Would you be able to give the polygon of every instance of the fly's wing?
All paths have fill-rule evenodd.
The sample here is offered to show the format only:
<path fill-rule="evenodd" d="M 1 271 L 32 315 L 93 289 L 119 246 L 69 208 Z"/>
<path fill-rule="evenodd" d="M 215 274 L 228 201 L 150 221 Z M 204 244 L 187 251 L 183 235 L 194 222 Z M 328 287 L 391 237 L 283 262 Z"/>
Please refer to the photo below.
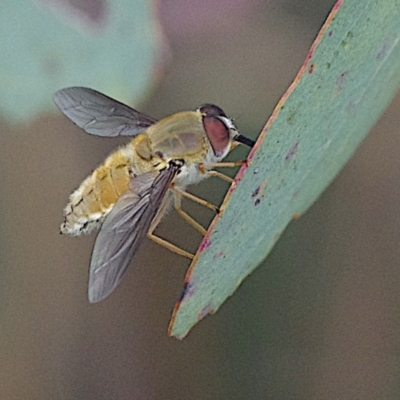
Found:
<path fill-rule="evenodd" d="M 169 169 L 154 173 L 148 173 L 133 179 L 130 185 L 130 190 L 122 194 L 105 220 L 96 239 L 92 255 L 89 276 L 88 296 L 91 303 L 97 302 L 108 296 L 120 282 L 134 254 L 146 236 L 152 221 L 163 203 L 167 191 L 179 168 L 171 165 Z"/>
<path fill-rule="evenodd" d="M 157 121 L 133 109 L 128 106 L 113 99 L 92 89 L 81 87 L 72 87 L 59 90 L 55 93 L 53 98 L 55 103 L 64 114 L 78 126 L 90 134 L 104 137 L 127 136 L 133 136 L 139 134 Z"/>

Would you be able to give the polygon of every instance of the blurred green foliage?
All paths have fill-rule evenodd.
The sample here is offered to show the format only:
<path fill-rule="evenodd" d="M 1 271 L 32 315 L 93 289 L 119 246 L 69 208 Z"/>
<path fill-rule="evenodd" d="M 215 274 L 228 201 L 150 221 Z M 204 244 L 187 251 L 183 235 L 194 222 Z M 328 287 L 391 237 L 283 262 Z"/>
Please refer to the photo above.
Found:
<path fill-rule="evenodd" d="M 145 0 L 130 1 L 126 0 L 106 3 L 89 1 L 73 4 L 67 1 L 54 2 L 49 1 L 35 2 L 28 0 L 15 1 L 7 0 L 0 4 L 0 116 L 9 120 L 17 121 L 21 118 L 25 119 L 52 107 L 52 94 L 58 89 L 69 86 L 89 86 L 124 101 L 130 102 L 143 94 L 154 71 L 155 47 L 158 34 L 155 30 L 156 24 L 152 22 L 151 3 Z"/>

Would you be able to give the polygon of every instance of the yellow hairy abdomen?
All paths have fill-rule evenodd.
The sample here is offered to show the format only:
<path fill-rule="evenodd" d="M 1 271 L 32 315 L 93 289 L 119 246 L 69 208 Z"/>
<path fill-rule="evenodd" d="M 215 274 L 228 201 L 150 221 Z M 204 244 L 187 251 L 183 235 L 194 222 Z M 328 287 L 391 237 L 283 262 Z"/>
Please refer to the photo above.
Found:
<path fill-rule="evenodd" d="M 129 181 L 131 180 L 131 171 L 134 173 L 136 169 L 134 164 L 134 149 L 131 143 L 126 146 L 117 150 L 106 159 L 104 163 L 94 170 L 92 174 L 85 179 L 77 190 L 71 194 L 69 203 L 64 212 L 65 218 L 61 228 L 61 233 L 73 235 L 79 235 L 83 233 L 88 233 L 100 225 L 117 200 L 128 188 Z"/>

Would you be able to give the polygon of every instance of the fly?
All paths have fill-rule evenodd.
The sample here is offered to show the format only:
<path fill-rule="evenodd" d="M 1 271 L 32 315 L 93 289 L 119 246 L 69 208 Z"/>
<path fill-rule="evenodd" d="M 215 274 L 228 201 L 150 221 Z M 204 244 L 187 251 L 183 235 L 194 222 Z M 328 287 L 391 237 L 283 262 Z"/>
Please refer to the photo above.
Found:
<path fill-rule="evenodd" d="M 205 104 L 195 111 L 179 112 L 158 121 L 135 110 L 130 107 L 92 89 L 81 87 L 72 87 L 59 90 L 54 96 L 54 101 L 61 111 L 78 126 L 90 134 L 104 137 L 131 136 L 130 142 L 114 151 L 102 164 L 93 171 L 71 195 L 64 212 L 64 219 L 60 229 L 62 234 L 77 236 L 100 228 L 94 246 L 90 263 L 88 293 L 90 303 L 97 302 L 108 296 L 120 282 L 132 258 L 146 236 L 182 256 L 193 258 L 192 254 L 152 234 L 172 200 L 177 211 L 184 219 L 204 235 L 206 230 L 181 209 L 181 197 L 187 197 L 218 212 L 217 207 L 185 191 L 188 185 L 197 183 L 212 175 L 230 181 L 231 179 L 211 168 L 218 167 L 232 167 L 242 162 L 221 162 L 233 147 L 240 143 L 252 147 L 254 142 L 240 134 L 221 108 L 210 104 Z"/>

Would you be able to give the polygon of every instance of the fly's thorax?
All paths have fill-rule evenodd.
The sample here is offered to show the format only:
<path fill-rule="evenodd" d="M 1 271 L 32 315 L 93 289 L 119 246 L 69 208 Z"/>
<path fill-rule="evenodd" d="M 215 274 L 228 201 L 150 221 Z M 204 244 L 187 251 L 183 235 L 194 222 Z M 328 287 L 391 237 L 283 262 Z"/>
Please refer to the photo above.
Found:
<path fill-rule="evenodd" d="M 165 160 L 183 159 L 186 162 L 203 162 L 210 147 L 210 144 L 206 137 L 202 121 L 202 115 L 197 111 L 190 111 L 188 112 L 180 112 L 165 118 L 152 126 L 147 131 L 148 137 L 153 154 L 159 154 Z"/>
<path fill-rule="evenodd" d="M 135 175 L 140 175 L 149 172 L 162 169 L 166 167 L 167 163 L 161 155 L 161 154 L 156 152 L 152 149 L 151 142 L 146 131 L 133 139 L 126 147 L 132 154 L 132 160 L 131 165 L 132 177 Z"/>

